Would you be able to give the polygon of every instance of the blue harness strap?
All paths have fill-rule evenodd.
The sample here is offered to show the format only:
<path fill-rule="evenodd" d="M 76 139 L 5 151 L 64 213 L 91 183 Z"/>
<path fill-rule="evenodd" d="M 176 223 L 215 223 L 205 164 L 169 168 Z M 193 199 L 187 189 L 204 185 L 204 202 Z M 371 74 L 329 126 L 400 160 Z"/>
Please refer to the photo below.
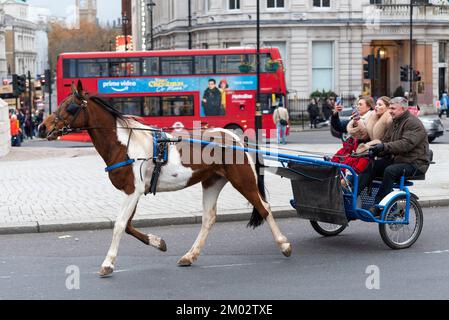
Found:
<path fill-rule="evenodd" d="M 137 161 L 134 159 L 129 159 L 129 160 L 113 165 L 106 168 L 105 167 L 105 172 L 110 172 L 119 168 L 131 165 Z"/>
<path fill-rule="evenodd" d="M 167 163 L 168 159 L 168 143 L 162 142 L 163 143 L 158 142 L 162 140 L 167 140 L 167 136 L 165 132 L 161 131 L 153 135 L 153 144 L 154 148 L 153 153 L 153 162 L 159 166 L 159 170 L 161 165 Z M 127 155 L 127 160 L 105 168 L 105 172 L 110 172 L 114 170 L 134 164 L 136 161 L 136 159 L 130 159 Z M 157 170 L 153 174 L 153 180 L 156 182 L 158 178 L 158 173 L 154 174 Z M 163 151 L 163 157 L 161 157 L 162 153 Z M 140 160 L 146 160 L 144 159 L 137 159 Z"/>

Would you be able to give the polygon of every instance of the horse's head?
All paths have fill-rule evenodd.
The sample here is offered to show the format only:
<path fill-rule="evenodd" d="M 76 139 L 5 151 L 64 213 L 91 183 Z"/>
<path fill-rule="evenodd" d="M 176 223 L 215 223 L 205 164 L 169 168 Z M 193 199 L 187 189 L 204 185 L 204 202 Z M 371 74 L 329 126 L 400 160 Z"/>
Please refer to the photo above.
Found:
<path fill-rule="evenodd" d="M 51 140 L 55 140 L 59 137 L 72 132 L 77 129 L 81 129 L 88 126 L 88 114 L 87 109 L 88 101 L 87 94 L 84 92 L 81 81 L 78 81 L 78 86 L 76 87 L 72 83 L 72 94 L 64 100 L 56 111 L 47 117 L 39 127 L 39 137 Z"/>

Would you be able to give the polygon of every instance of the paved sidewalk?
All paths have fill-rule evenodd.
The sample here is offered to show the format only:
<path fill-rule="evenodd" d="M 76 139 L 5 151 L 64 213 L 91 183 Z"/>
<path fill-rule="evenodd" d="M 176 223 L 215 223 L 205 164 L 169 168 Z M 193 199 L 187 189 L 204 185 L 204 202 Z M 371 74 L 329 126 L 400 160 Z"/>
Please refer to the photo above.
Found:
<path fill-rule="evenodd" d="M 112 186 L 104 170 L 105 164 L 92 148 L 50 149 L 21 148 L 15 150 L 5 158 L 0 159 L 0 234 L 81 230 L 111 228 L 120 208 L 124 196 Z M 136 226 L 143 227 L 201 222 L 202 196 L 201 185 L 186 190 L 143 197 L 139 204 L 135 221 Z M 449 180 L 447 176 L 449 169 L 449 151 L 446 145 L 432 145 L 437 163 L 430 168 L 425 181 L 418 181 L 413 190 L 419 196 L 424 206 L 449 206 Z M 228 184 L 220 196 L 218 204 L 218 221 L 249 220 L 252 208 L 243 197 Z M 290 181 L 268 173 L 266 180 L 269 200 L 276 217 L 290 217 L 296 215 L 289 204 L 292 194 Z M 339 143 L 326 145 L 287 145 L 292 149 L 327 153 L 335 151 L 339 148 Z"/>

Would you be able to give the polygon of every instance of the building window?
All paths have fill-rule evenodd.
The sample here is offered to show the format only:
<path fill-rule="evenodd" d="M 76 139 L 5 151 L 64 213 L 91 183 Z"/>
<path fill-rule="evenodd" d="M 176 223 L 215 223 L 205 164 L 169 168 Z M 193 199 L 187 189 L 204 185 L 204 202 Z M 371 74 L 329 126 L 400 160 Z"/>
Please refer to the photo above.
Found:
<path fill-rule="evenodd" d="M 374 4 L 381 5 L 382 4 L 382 0 L 370 0 L 370 4 L 373 5 Z"/>
<path fill-rule="evenodd" d="M 223 46 L 225 47 L 223 48 L 230 48 L 241 47 L 241 43 L 239 42 L 225 42 Z"/>
<path fill-rule="evenodd" d="M 284 0 L 267 0 L 267 8 L 284 8 Z"/>
<path fill-rule="evenodd" d="M 333 42 L 313 42 L 312 47 L 312 88 L 312 92 L 317 90 L 321 91 L 323 90 L 328 91 L 333 89 L 334 65 Z"/>
<path fill-rule="evenodd" d="M 212 7 L 211 0 L 204 0 L 205 8 L 205 12 L 208 12 L 211 8 Z"/>
<path fill-rule="evenodd" d="M 313 6 L 315 7 L 319 7 L 328 8 L 330 7 L 330 0 L 314 0 L 313 2 Z"/>
<path fill-rule="evenodd" d="M 442 63 L 446 63 L 447 51 L 447 43 L 445 42 L 440 42 L 439 45 L 439 62 Z"/>
<path fill-rule="evenodd" d="M 229 10 L 240 10 L 240 0 L 229 0 Z"/>

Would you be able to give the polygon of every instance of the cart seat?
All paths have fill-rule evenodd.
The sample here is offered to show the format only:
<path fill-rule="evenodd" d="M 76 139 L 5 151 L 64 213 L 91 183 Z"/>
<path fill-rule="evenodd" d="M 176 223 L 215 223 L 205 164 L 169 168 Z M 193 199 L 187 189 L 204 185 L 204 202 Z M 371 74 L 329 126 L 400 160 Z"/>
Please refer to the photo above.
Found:
<path fill-rule="evenodd" d="M 424 181 L 426 176 L 424 175 L 417 175 L 415 176 L 405 177 L 405 180 L 404 185 L 408 187 L 414 186 L 414 183 L 411 181 Z M 382 183 L 383 178 L 381 177 L 377 177 L 373 180 L 380 184 Z M 397 182 L 396 184 L 395 182 L 394 188 L 399 188 L 399 182 Z"/>
<path fill-rule="evenodd" d="M 405 181 L 424 181 L 426 177 L 426 175 L 416 175 L 414 176 L 409 176 L 405 177 Z M 384 177 L 377 177 L 373 180 L 377 181 L 382 182 L 383 178 Z"/>

